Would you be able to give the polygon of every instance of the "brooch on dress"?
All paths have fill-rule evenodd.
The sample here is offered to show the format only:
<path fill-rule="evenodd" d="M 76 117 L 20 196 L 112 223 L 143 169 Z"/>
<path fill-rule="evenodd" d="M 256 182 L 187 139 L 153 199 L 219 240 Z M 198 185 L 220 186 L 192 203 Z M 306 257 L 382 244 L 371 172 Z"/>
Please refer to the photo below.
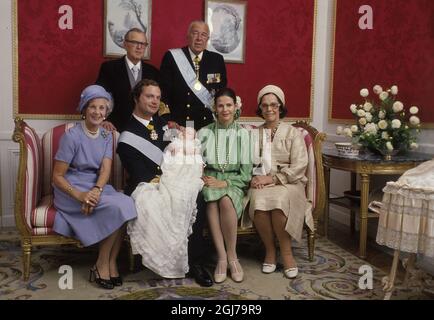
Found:
<path fill-rule="evenodd" d="M 105 139 L 106 139 L 108 135 L 107 131 L 103 130 L 101 132 L 101 136 Z"/>

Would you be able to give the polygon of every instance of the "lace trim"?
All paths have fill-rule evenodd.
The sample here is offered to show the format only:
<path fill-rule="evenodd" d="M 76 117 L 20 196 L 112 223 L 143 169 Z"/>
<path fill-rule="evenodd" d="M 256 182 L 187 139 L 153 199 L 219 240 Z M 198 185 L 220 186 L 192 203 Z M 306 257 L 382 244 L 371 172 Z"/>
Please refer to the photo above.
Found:
<path fill-rule="evenodd" d="M 376 240 L 378 244 L 387 246 L 393 249 L 398 249 L 402 251 L 413 253 L 420 253 L 430 257 L 434 257 L 434 237 L 430 237 L 424 234 L 418 234 L 408 233 L 387 229 L 381 226 L 378 227 Z"/>

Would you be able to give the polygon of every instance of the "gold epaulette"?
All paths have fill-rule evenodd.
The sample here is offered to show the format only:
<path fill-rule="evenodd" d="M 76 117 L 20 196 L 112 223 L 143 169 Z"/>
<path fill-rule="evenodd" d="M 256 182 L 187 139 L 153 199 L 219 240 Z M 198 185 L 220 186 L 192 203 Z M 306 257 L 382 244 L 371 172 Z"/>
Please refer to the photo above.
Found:
<path fill-rule="evenodd" d="M 159 106 L 159 110 L 158 112 L 159 116 L 165 115 L 166 114 L 170 114 L 170 110 L 169 106 L 165 104 L 165 103 L 161 101 Z"/>

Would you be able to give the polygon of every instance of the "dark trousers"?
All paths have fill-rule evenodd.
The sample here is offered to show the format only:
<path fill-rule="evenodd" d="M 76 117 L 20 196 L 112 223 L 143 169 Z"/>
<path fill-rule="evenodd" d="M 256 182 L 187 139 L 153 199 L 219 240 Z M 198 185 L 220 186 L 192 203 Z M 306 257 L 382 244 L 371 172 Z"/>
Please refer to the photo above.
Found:
<path fill-rule="evenodd" d="M 207 250 L 207 243 L 203 235 L 204 228 L 206 227 L 207 223 L 206 203 L 201 192 L 200 192 L 197 198 L 197 214 L 195 223 L 193 224 L 192 233 L 189 237 L 188 247 L 188 251 L 189 265 L 191 266 L 197 264 L 203 264 L 209 254 Z"/>

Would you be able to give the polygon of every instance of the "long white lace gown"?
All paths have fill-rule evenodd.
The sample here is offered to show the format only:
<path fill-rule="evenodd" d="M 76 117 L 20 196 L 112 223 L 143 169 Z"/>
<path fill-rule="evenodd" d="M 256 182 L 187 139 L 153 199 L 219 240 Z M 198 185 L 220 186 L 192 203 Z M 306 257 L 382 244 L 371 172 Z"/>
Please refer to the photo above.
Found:
<path fill-rule="evenodd" d="M 131 195 L 135 202 L 138 216 L 135 220 L 129 222 L 127 229 L 130 239 L 133 253 L 142 255 L 142 264 L 164 278 L 183 278 L 188 271 L 188 237 L 192 232 L 192 226 L 196 218 L 197 209 L 196 204 L 197 196 L 203 186 L 202 176 L 203 162 L 200 153 L 185 155 L 180 151 L 174 155 L 170 152 L 168 147 L 165 152 L 161 168 L 163 173 L 158 184 L 150 183 L 140 183 Z M 177 139 L 168 146 L 178 148 L 182 141 Z M 195 146 L 200 148 L 199 140 L 194 140 Z"/>
<path fill-rule="evenodd" d="M 413 253 L 420 253 L 434 258 L 434 160 L 430 160 L 425 162 L 414 168 L 406 172 L 395 182 L 388 182 L 383 190 L 384 194 L 380 209 L 380 217 L 376 240 L 379 244 L 403 251 Z"/>

